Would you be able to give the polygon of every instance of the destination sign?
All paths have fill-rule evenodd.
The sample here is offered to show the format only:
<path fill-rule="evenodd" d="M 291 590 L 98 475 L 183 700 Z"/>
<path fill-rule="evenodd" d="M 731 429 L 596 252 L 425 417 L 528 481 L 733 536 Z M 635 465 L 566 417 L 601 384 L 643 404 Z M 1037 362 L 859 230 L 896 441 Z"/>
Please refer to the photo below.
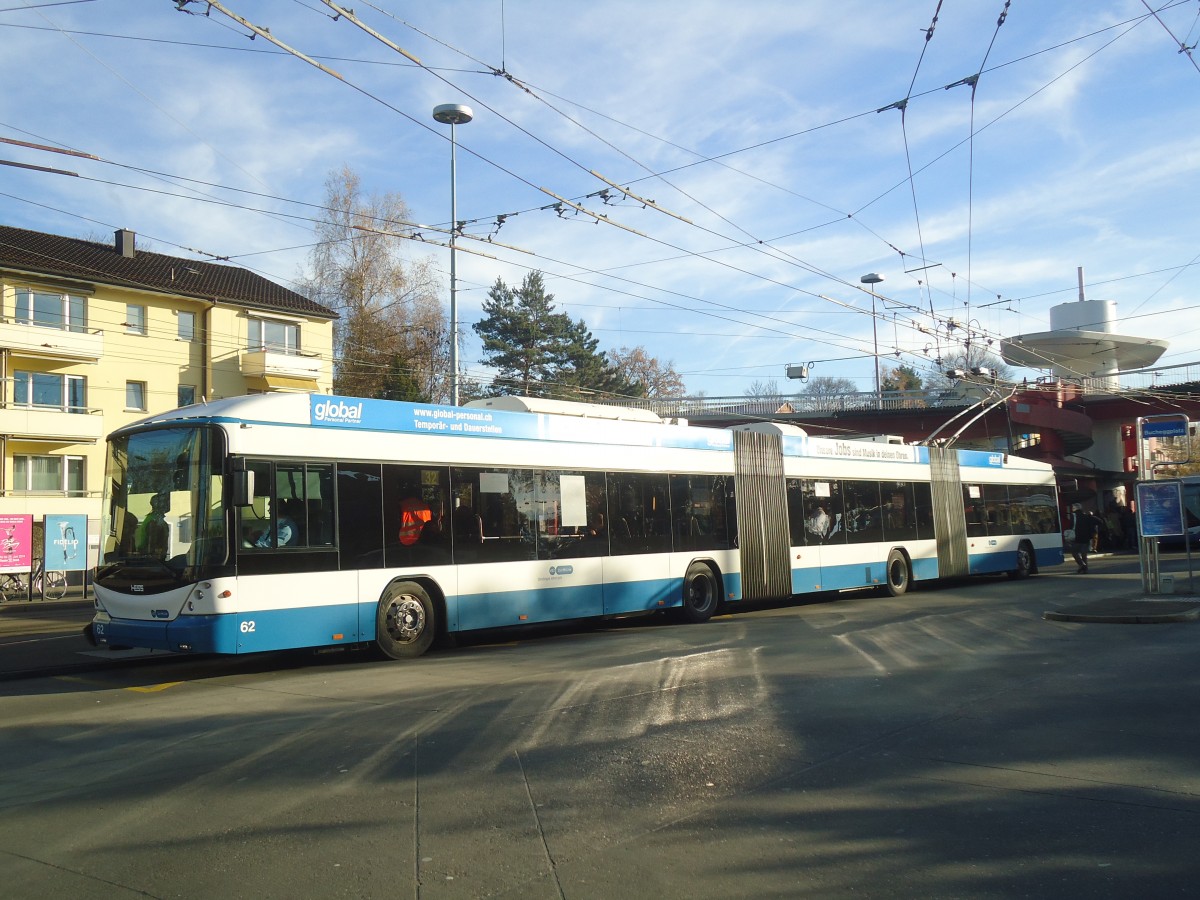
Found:
<path fill-rule="evenodd" d="M 1153 438 L 1180 437 L 1185 436 L 1188 432 L 1188 421 L 1185 416 L 1175 418 L 1143 421 L 1141 425 L 1142 437 L 1146 439 Z"/>

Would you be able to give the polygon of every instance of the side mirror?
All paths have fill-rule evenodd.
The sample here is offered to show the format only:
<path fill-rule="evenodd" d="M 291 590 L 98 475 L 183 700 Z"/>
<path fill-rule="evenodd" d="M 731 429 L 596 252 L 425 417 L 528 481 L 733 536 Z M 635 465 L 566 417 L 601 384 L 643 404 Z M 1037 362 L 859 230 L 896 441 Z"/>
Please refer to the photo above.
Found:
<path fill-rule="evenodd" d="M 233 506 L 243 507 L 252 505 L 255 494 L 255 474 L 253 470 L 243 469 L 231 473 L 231 502 Z"/>

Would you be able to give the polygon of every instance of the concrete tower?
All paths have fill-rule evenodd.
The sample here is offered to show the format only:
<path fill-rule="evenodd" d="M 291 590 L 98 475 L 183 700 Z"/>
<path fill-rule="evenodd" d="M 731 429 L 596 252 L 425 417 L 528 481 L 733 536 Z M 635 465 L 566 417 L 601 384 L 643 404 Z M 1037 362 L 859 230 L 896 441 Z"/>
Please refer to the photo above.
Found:
<path fill-rule="evenodd" d="M 1049 369 L 1059 380 L 1080 383 L 1086 393 L 1103 393 L 1119 388 L 1118 372 L 1125 370 L 1142 368 L 1155 364 L 1169 346 L 1168 341 L 1120 335 L 1115 332 L 1116 302 L 1085 300 L 1082 266 L 1078 270 L 1079 295 L 1077 301 L 1062 304 L 1050 309 L 1051 331 L 1019 335 L 1001 341 L 1001 356 L 1008 364 L 1039 369 Z"/>

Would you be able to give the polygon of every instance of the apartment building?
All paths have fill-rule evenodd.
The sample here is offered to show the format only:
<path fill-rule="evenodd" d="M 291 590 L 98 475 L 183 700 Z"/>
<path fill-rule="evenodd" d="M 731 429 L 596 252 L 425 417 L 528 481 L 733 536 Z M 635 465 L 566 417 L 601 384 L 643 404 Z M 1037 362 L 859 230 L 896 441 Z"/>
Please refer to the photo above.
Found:
<path fill-rule="evenodd" d="M 186 259 L 136 249 L 134 232 L 118 229 L 111 244 L 0 226 L 0 515 L 32 515 L 35 526 L 47 515 L 86 515 L 93 563 L 103 490 L 105 436 L 115 429 L 153 413 L 224 397 L 271 391 L 331 392 L 333 324 L 335 312 L 247 270 L 230 265 Z"/>

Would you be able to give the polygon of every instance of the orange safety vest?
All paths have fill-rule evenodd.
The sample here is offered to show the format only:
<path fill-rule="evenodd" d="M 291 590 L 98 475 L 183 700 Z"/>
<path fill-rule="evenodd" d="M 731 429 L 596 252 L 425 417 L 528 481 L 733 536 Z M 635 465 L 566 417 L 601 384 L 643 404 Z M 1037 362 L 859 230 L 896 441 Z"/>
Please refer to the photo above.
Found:
<path fill-rule="evenodd" d="M 410 497 L 401 502 L 401 522 L 399 530 L 399 540 L 401 544 L 407 546 L 415 543 L 419 540 L 424 524 L 432 520 L 432 513 L 428 506 L 423 500 Z"/>

